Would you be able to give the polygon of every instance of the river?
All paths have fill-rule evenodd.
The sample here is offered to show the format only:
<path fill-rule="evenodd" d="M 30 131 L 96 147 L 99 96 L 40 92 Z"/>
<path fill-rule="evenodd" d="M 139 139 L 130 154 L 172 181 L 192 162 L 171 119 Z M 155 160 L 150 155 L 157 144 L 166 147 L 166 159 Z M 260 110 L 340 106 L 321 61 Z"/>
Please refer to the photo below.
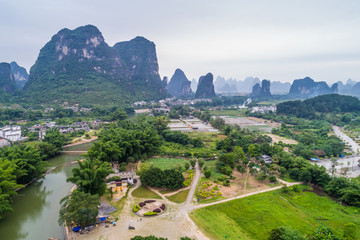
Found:
<path fill-rule="evenodd" d="M 13 205 L 14 212 L 8 215 L 0 221 L 0 239 L 5 240 L 17 240 L 21 239 L 32 240 L 45 240 L 51 237 L 53 238 L 64 239 L 64 228 L 57 223 L 60 206 L 59 201 L 67 195 L 73 184 L 66 182 L 66 179 L 72 175 L 71 170 L 78 164 L 70 164 L 58 168 L 32 184 L 18 192 L 18 196 L 14 200 Z M 61 164 L 74 161 L 79 159 L 79 155 L 69 154 L 62 154 L 62 155 L 49 159 L 49 168 L 57 166 Z M 90 147 L 90 143 L 83 146 L 77 145 L 82 150 L 86 150 Z"/>

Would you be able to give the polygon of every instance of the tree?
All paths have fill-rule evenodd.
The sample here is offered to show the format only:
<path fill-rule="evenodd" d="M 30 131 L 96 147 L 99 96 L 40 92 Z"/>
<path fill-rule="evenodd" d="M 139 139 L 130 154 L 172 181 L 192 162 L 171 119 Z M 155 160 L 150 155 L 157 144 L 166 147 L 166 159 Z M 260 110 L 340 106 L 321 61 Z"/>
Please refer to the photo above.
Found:
<path fill-rule="evenodd" d="M 190 162 L 190 163 L 192 167 L 193 168 L 194 168 L 196 164 L 196 160 L 195 159 L 191 159 Z"/>
<path fill-rule="evenodd" d="M 335 175 L 336 171 L 336 167 L 338 164 L 338 160 L 336 158 L 332 158 L 331 161 L 331 166 L 330 171 L 333 177 Z"/>
<path fill-rule="evenodd" d="M 123 109 L 119 108 L 111 115 L 111 120 L 113 121 L 120 120 L 118 121 L 124 120 L 128 117 L 126 113 Z"/>
<path fill-rule="evenodd" d="M 91 195 L 90 193 L 86 193 L 81 191 L 75 190 L 72 194 L 64 198 L 60 201 L 61 205 L 59 216 L 59 226 L 63 223 L 67 226 L 78 226 L 83 227 L 87 225 L 96 223 L 96 218 L 98 214 L 98 207 L 100 204 L 100 199 L 98 195 Z"/>
<path fill-rule="evenodd" d="M 60 133 L 58 128 L 51 128 L 46 131 L 46 134 L 43 140 L 43 142 L 48 142 L 49 144 L 53 144 L 57 149 L 61 150 L 63 146 L 65 141 L 63 136 Z"/>
<path fill-rule="evenodd" d="M 245 153 L 244 153 L 243 149 L 239 146 L 235 146 L 233 152 L 235 159 L 236 162 L 243 161 L 246 159 Z"/>
<path fill-rule="evenodd" d="M 246 173 L 246 169 L 245 166 L 241 165 L 238 165 L 237 168 L 238 171 L 243 174 Z"/>
<path fill-rule="evenodd" d="M 257 157 L 259 153 L 258 154 L 257 148 L 254 144 L 250 144 L 248 148 L 247 152 L 250 157 Z"/>
<path fill-rule="evenodd" d="M 164 174 L 165 178 L 163 183 L 163 187 L 164 186 L 171 189 L 177 189 L 183 187 L 184 178 L 181 172 L 182 171 L 180 171 L 173 169 L 166 169 L 168 170 L 164 170 Z"/>
<path fill-rule="evenodd" d="M 22 186 L 16 183 L 16 177 L 15 172 L 16 170 L 14 164 L 9 161 L 10 160 L 5 160 L 0 158 L 0 219 L 2 219 L 5 213 L 13 211 L 13 210 L 10 203 L 11 203 L 12 198 L 17 195 L 17 194 L 15 190 L 20 187 Z"/>
<path fill-rule="evenodd" d="M 204 174 L 206 178 L 210 178 L 211 176 L 211 170 L 207 169 L 205 172 L 204 170 Z"/>
<path fill-rule="evenodd" d="M 105 193 L 106 187 L 105 179 L 109 174 L 113 172 L 111 168 L 110 163 L 106 162 L 101 162 L 97 160 L 91 160 L 87 159 L 82 162 L 78 160 L 79 168 L 73 168 L 72 170 L 73 176 L 67 179 L 67 182 L 71 182 L 77 185 L 80 191 L 84 191 L 85 193 L 89 193 L 93 195 L 98 193 L 99 197 Z"/>

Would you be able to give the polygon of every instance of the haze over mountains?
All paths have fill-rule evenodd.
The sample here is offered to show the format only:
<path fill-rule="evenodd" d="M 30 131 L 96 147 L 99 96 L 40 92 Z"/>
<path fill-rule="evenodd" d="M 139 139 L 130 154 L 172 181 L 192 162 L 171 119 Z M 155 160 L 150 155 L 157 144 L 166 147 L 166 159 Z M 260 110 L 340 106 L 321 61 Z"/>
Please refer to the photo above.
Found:
<path fill-rule="evenodd" d="M 16 96 L 14 102 L 34 104 L 47 104 L 68 102 L 94 105 L 101 104 L 130 104 L 135 101 L 142 100 L 159 100 L 169 96 L 182 97 L 210 98 L 215 97 L 216 93 L 226 95 L 246 94 L 255 97 L 266 98 L 279 94 L 285 95 L 291 98 L 308 98 L 323 94 L 336 93 L 360 97 L 360 84 L 349 79 L 346 84 L 338 82 L 329 87 L 326 82 L 317 82 L 309 77 L 294 80 L 292 84 L 275 81 L 261 81 L 255 77 L 248 77 L 243 80 L 227 79 L 219 76 L 213 81 L 213 75 L 209 73 L 197 80 L 190 81 L 182 69 L 176 69 L 169 82 L 165 76 L 162 81 L 159 74 L 159 66 L 156 53 L 155 44 L 143 37 L 137 37 L 129 41 L 119 42 L 111 47 L 105 41 L 100 31 L 94 25 L 86 25 L 73 30 L 63 29 L 53 36 L 49 42 L 41 49 L 38 58 L 28 74 L 25 68 L 19 66 L 16 62 L 0 64 L 0 82 L 2 101 L 7 101 L 12 95 Z"/>

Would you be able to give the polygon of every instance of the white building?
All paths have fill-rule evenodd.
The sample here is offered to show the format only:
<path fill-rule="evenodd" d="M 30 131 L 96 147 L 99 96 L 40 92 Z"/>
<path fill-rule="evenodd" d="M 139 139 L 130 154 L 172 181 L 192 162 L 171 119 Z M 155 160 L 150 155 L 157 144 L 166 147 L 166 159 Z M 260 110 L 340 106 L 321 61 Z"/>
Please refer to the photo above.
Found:
<path fill-rule="evenodd" d="M 5 126 L 4 128 L 0 128 L 0 137 L 2 137 L 10 141 L 18 141 L 21 137 L 21 130 L 20 126 Z"/>
<path fill-rule="evenodd" d="M 0 148 L 4 147 L 5 146 L 10 146 L 11 145 L 9 141 L 6 139 L 2 137 L 0 137 Z"/>

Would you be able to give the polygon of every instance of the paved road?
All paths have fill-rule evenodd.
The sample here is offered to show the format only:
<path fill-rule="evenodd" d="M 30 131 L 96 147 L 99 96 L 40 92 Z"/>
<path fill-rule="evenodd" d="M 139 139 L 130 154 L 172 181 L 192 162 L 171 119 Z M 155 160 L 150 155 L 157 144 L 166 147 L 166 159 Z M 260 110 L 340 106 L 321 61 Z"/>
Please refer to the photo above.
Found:
<path fill-rule="evenodd" d="M 360 146 L 352 139 L 344 133 L 343 133 L 339 127 L 335 126 L 332 127 L 336 135 L 346 143 L 349 145 L 350 145 L 352 151 L 356 153 L 360 152 Z"/>
<path fill-rule="evenodd" d="M 187 205 L 191 204 L 195 193 L 196 188 L 200 179 L 200 173 L 201 175 L 200 169 L 198 163 L 199 162 L 196 162 L 195 169 L 196 174 L 195 175 L 194 181 L 193 181 L 188 195 L 186 200 L 185 205 Z"/>
<path fill-rule="evenodd" d="M 345 167 L 349 167 L 349 172 L 346 177 L 356 177 L 360 175 L 360 168 L 358 165 L 358 161 L 360 158 L 359 156 L 354 155 L 352 156 L 347 156 L 343 158 L 337 158 L 338 162 L 337 160 L 338 165 L 336 167 L 336 175 L 340 175 L 341 171 L 341 169 Z M 344 133 L 340 130 L 342 129 L 336 126 L 333 126 L 333 129 L 336 135 L 346 143 L 350 146 L 351 150 L 355 152 L 355 155 L 359 150 L 360 152 L 360 146 L 354 141 Z M 322 166 L 324 166 L 330 173 L 331 166 L 332 164 L 331 159 L 326 159 L 316 162 L 317 165 Z"/>

